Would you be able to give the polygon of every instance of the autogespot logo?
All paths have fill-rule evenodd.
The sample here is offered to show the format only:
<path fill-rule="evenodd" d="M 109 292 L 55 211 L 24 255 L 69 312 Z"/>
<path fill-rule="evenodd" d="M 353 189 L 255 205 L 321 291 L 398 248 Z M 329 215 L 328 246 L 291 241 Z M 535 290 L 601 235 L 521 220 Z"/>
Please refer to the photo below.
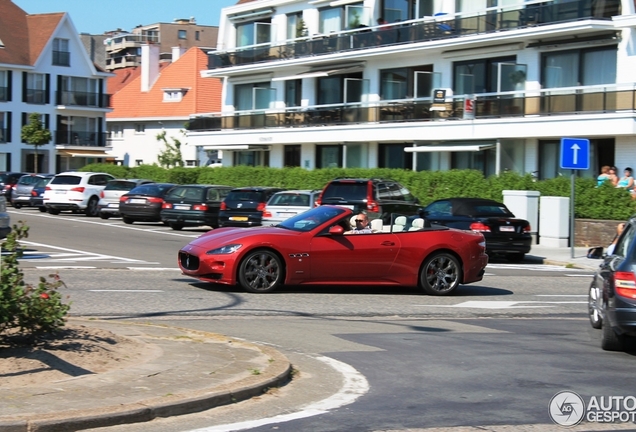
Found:
<path fill-rule="evenodd" d="M 549 404 L 549 414 L 552 420 L 557 424 L 563 426 L 574 426 L 581 422 L 585 414 L 585 404 L 582 398 L 576 393 L 569 391 L 561 391 L 553 396 Z"/>

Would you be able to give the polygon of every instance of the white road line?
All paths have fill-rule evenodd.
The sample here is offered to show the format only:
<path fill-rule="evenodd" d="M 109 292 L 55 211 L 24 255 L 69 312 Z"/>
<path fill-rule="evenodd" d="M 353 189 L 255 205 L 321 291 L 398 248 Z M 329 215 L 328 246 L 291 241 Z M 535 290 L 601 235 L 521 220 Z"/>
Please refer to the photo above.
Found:
<path fill-rule="evenodd" d="M 573 301 L 466 301 L 466 302 L 450 305 L 419 305 L 417 306 L 450 308 L 464 308 L 487 309 L 509 309 L 532 308 L 546 308 L 554 307 L 550 305 L 565 304 L 587 304 L 587 302 Z"/>
<path fill-rule="evenodd" d="M 145 271 L 149 270 L 156 271 L 181 271 L 180 268 L 175 268 L 155 267 L 126 267 L 127 269 L 137 271 Z"/>
<path fill-rule="evenodd" d="M 587 294 L 545 294 L 541 295 L 536 295 L 534 296 L 541 297 L 587 297 Z"/>
<path fill-rule="evenodd" d="M 162 290 L 104 290 L 97 289 L 93 290 L 89 290 L 87 291 L 94 292 L 136 292 L 134 293 L 143 292 L 147 292 L 156 293 L 165 292 Z"/>
<path fill-rule="evenodd" d="M 49 269 L 53 270 L 62 269 L 97 269 L 97 267 L 93 266 L 37 266 L 36 269 Z"/>
<path fill-rule="evenodd" d="M 565 276 L 572 277 L 590 277 L 589 273 L 588 275 L 583 275 L 579 274 L 579 275 L 566 274 Z"/>
<path fill-rule="evenodd" d="M 50 245 L 32 242 L 21 241 L 24 244 L 63 251 L 64 251 L 81 255 L 81 257 L 72 259 L 72 260 L 85 261 L 89 260 L 104 259 L 114 259 L 119 260 L 116 262 L 121 262 L 121 261 L 133 263 L 144 263 L 145 261 L 136 259 L 132 259 L 128 258 L 105 255 L 85 251 L 66 248 Z M 71 259 L 64 258 L 60 259 L 53 259 L 56 261 L 67 261 L 71 260 Z M 51 261 L 50 259 L 48 260 L 41 260 L 44 261 Z M 90 255 L 87 257 L 84 255 Z"/>
<path fill-rule="evenodd" d="M 593 272 L 593 270 L 570 268 L 563 266 L 537 264 L 519 265 L 515 264 L 491 264 L 489 263 L 485 269 L 493 269 L 526 270 L 556 271 L 561 271 L 576 272 L 580 271 Z"/>
<path fill-rule="evenodd" d="M 369 388 L 368 382 L 364 376 L 354 368 L 347 364 L 325 356 L 319 356 L 315 358 L 322 361 L 337 370 L 343 375 L 344 382 L 339 392 L 324 400 L 304 406 L 302 411 L 261 419 L 230 424 L 208 427 L 194 430 L 189 432 L 225 432 L 249 429 L 270 424 L 279 423 L 310 417 L 327 413 L 330 410 L 353 403 L 361 396 L 368 392 Z"/>

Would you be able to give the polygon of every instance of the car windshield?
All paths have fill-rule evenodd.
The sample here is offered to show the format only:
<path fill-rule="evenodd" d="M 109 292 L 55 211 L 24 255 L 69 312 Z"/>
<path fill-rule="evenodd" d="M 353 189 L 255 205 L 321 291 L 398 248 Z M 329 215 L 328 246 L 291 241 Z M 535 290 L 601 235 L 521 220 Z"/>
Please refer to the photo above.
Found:
<path fill-rule="evenodd" d="M 198 187 L 175 187 L 174 189 L 170 190 L 166 196 L 166 199 L 179 199 L 194 200 L 203 201 L 205 189 Z"/>
<path fill-rule="evenodd" d="M 35 185 L 34 184 L 34 188 L 38 188 L 46 186 L 52 179 L 53 178 L 39 178 L 39 179 Z"/>
<path fill-rule="evenodd" d="M 226 198 L 226 200 L 231 201 L 260 201 L 262 196 L 262 192 L 258 191 L 248 190 L 236 190 L 230 192 Z"/>
<path fill-rule="evenodd" d="M 347 210 L 339 207 L 321 206 L 312 209 L 287 219 L 275 226 L 295 231 L 304 232 L 309 231 L 321 225 L 335 217 L 344 214 Z"/>
<path fill-rule="evenodd" d="M 267 205 L 270 206 L 303 206 L 307 207 L 310 206 L 310 196 L 306 194 L 294 193 L 280 193 L 273 195 Z"/>
<path fill-rule="evenodd" d="M 350 201 L 359 201 L 366 200 L 368 187 L 367 183 L 341 182 L 333 182 L 324 190 L 322 197 L 323 201 L 330 199 L 338 199 Z"/>
<path fill-rule="evenodd" d="M 175 186 L 171 184 L 154 184 L 152 185 L 145 185 L 139 186 L 133 189 L 129 193 L 129 195 L 134 195 L 157 196 L 163 196 L 169 190 Z"/>
<path fill-rule="evenodd" d="M 514 216 L 507 208 L 504 204 L 496 203 L 484 203 L 474 202 L 472 203 L 468 202 L 458 205 L 454 211 L 454 214 L 460 216 L 501 216 L 512 217 Z"/>
<path fill-rule="evenodd" d="M 59 175 L 54 177 L 50 184 L 69 185 L 75 185 L 80 184 L 82 177 L 71 175 Z"/>
<path fill-rule="evenodd" d="M 128 191 L 134 188 L 136 184 L 135 182 L 122 180 L 113 180 L 108 182 L 104 190 L 123 191 Z"/>
<path fill-rule="evenodd" d="M 28 175 L 20 178 L 18 182 L 19 185 L 31 185 L 37 183 L 41 177 Z"/>

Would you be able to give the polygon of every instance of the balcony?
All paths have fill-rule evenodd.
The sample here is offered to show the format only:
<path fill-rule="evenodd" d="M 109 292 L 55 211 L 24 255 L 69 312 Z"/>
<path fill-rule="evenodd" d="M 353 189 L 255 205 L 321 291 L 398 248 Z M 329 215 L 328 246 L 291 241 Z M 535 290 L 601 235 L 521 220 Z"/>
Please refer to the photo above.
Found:
<path fill-rule="evenodd" d="M 109 53 L 116 52 L 128 48 L 134 48 L 139 47 L 143 44 L 152 43 L 159 43 L 159 35 L 138 35 L 128 34 L 114 37 L 107 40 L 106 45 L 106 52 Z"/>
<path fill-rule="evenodd" d="M 33 104 L 45 104 L 47 99 L 46 94 L 46 90 L 37 89 L 33 89 L 27 88 L 25 96 L 25 102 Z"/>
<path fill-rule="evenodd" d="M 532 3 L 520 9 L 502 8 L 490 8 L 482 12 L 468 16 L 458 15 L 443 15 L 389 25 L 350 30 L 328 35 L 321 35 L 293 40 L 283 44 L 261 44 L 225 52 L 215 52 L 208 55 L 208 69 L 224 68 L 278 60 L 298 58 L 387 46 L 395 46 L 413 43 L 449 39 L 463 36 L 485 34 L 524 28 L 591 19 L 611 21 L 612 17 L 620 13 L 620 0 L 608 0 L 600 9 L 594 0 L 581 0 L 559 3 Z"/>
<path fill-rule="evenodd" d="M 60 51 L 56 51 L 54 50 L 52 54 L 53 54 L 52 64 L 54 65 L 61 66 L 70 66 L 70 52 Z"/>
<path fill-rule="evenodd" d="M 9 88 L 5 86 L 0 86 L 0 102 L 4 102 L 8 101 L 9 92 Z"/>
<path fill-rule="evenodd" d="M 110 96 L 112 95 L 87 92 L 69 91 L 56 91 L 56 105 L 89 107 L 100 108 L 110 108 Z"/>
<path fill-rule="evenodd" d="M 242 112 L 227 114 L 220 113 L 204 116 L 191 117 L 188 128 L 189 131 L 210 131 L 251 129 L 317 127 L 345 125 L 349 124 L 419 122 L 442 120 L 465 120 L 464 96 L 456 96 L 437 108 L 442 110 L 432 110 L 433 102 L 430 98 L 387 101 L 382 101 L 375 104 L 350 104 L 328 105 L 287 109 L 283 111 L 270 110 L 258 112 Z M 521 117 L 528 116 L 547 116 L 625 112 L 636 112 L 636 86 L 632 84 L 600 87 L 577 87 L 527 92 L 510 92 L 495 94 L 481 94 L 476 96 L 472 116 L 476 119 Z"/>
<path fill-rule="evenodd" d="M 70 131 L 62 131 L 58 130 L 55 134 L 55 144 L 59 146 L 86 147 L 106 147 L 106 132 L 92 132 Z"/>
<path fill-rule="evenodd" d="M 139 66 L 141 63 L 141 56 L 127 54 L 123 56 L 108 58 L 106 60 L 106 69 L 109 70 L 117 69 L 121 68 Z"/>

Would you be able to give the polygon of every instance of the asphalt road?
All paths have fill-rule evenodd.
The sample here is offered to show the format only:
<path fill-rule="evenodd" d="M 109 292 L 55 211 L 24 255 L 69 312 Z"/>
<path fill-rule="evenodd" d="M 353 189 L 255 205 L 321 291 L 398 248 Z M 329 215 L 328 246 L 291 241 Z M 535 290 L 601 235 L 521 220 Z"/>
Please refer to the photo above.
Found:
<path fill-rule="evenodd" d="M 194 415 L 156 421 L 150 426 L 155 431 L 214 430 L 365 431 L 493 425 L 515 429 L 556 430 L 548 415 L 549 400 L 560 390 L 572 390 L 584 397 L 607 395 L 633 395 L 636 384 L 631 372 L 634 359 L 631 354 L 601 352 L 598 331 L 591 329 L 586 316 L 586 296 L 592 272 L 532 264 L 491 263 L 482 282 L 461 287 L 450 297 L 427 297 L 414 288 L 285 287 L 271 294 L 249 294 L 238 288 L 209 285 L 181 275 L 176 266 L 177 249 L 206 230 L 198 229 L 175 232 L 159 224 L 124 225 L 119 219 L 99 220 L 71 214 L 52 216 L 26 208 L 11 211 L 12 220 L 24 219 L 30 227 L 27 258 L 21 261 L 28 281 L 56 270 L 67 285 L 62 291 L 70 297 L 72 315 L 148 321 L 206 330 L 275 346 L 290 358 L 300 373 L 292 384 L 255 400 Z M 149 424 L 108 428 L 112 431 L 148 431 Z M 357 382 L 359 386 L 347 387 L 348 382 Z"/>

